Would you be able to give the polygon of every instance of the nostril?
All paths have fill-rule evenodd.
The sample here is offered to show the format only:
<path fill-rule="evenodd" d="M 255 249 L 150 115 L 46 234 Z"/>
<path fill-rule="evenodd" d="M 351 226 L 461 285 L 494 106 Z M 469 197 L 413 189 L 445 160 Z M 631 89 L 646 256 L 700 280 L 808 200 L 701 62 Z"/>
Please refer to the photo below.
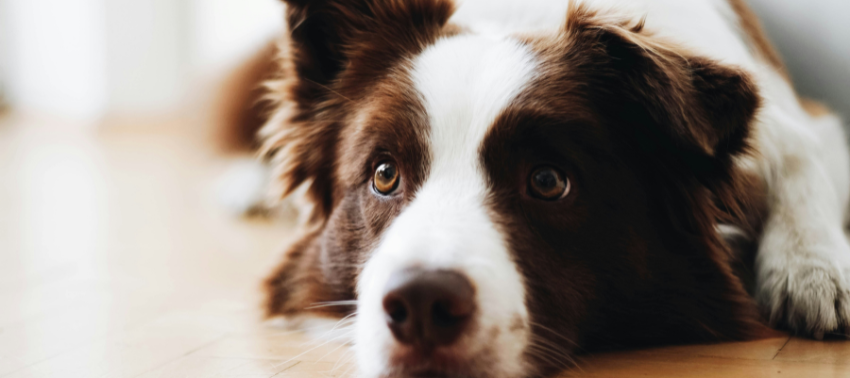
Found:
<path fill-rule="evenodd" d="M 468 314 L 460 313 L 457 310 L 453 311 L 453 304 L 449 302 L 435 302 L 432 308 L 432 320 L 435 326 L 440 327 L 452 327 L 465 320 Z"/>
<path fill-rule="evenodd" d="M 416 322 L 415 314 L 411 312 L 403 294 L 398 292 L 392 292 L 384 297 L 383 305 L 387 324 L 394 337 L 400 342 L 405 344 L 415 342 Z"/>
<path fill-rule="evenodd" d="M 403 323 L 407 320 L 409 316 L 407 307 L 404 304 L 404 302 L 398 299 L 390 298 L 384 302 L 384 308 L 390 322 L 396 323 L 398 324 Z"/>

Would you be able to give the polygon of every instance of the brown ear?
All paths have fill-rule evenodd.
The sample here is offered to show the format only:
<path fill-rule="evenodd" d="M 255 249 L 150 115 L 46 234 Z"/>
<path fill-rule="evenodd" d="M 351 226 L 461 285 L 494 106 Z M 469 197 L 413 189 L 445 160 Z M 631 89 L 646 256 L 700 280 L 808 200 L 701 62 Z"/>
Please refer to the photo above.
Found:
<path fill-rule="evenodd" d="M 274 158 L 281 182 L 281 195 L 289 194 L 302 184 L 309 183 L 308 196 L 316 203 L 313 221 L 326 220 L 334 206 L 335 166 L 339 135 L 348 116 L 378 78 L 407 56 L 414 54 L 438 37 L 453 10 L 453 4 L 447 0 L 287 0 L 288 35 L 282 41 L 280 62 L 281 68 L 280 79 L 269 83 L 270 95 L 279 109 L 260 133 L 264 141 L 263 153 Z"/>
<path fill-rule="evenodd" d="M 438 0 L 284 0 L 287 4 L 287 17 L 292 55 L 299 78 L 327 86 L 339 77 L 345 68 L 354 64 L 358 70 L 373 72 L 388 68 L 406 53 L 414 53 L 432 39 L 445 24 L 453 11 L 453 2 Z M 309 97 L 321 95 L 322 88 L 312 87 L 317 93 L 303 93 Z"/>
<path fill-rule="evenodd" d="M 717 219 L 735 222 L 744 218 L 745 190 L 741 172 L 734 167 L 734 157 L 750 152 L 749 133 L 761 102 L 756 85 L 745 71 L 698 56 L 645 30 L 643 22 L 596 13 L 583 6 L 573 6 L 570 10 L 565 31 L 569 40 L 573 43 L 568 60 L 582 76 L 590 78 L 592 103 L 610 126 L 619 149 L 633 162 L 643 162 L 641 176 L 659 198 L 658 208 L 667 208 L 671 224 L 685 232 L 712 237 Z"/>
<path fill-rule="evenodd" d="M 760 103 L 757 88 L 751 78 L 742 70 L 720 64 L 709 59 L 696 56 L 673 44 L 664 41 L 643 30 L 643 22 L 621 22 L 601 21 L 591 11 L 573 8 L 567 28 L 568 32 L 579 34 L 593 45 L 593 50 L 604 55 L 612 77 L 622 88 L 623 101 L 617 104 L 620 117 L 632 124 L 643 124 L 653 129 L 641 130 L 652 138 L 658 138 L 654 147 L 672 148 L 692 156 L 697 160 L 718 158 L 722 160 L 744 151 L 750 127 Z"/>
<path fill-rule="evenodd" d="M 692 153 L 718 158 L 743 152 L 751 124 L 760 103 L 755 85 L 743 71 L 721 65 L 705 58 L 675 56 L 673 51 L 660 51 L 671 56 L 652 56 L 656 53 L 622 40 L 611 40 L 608 46 L 611 56 L 624 78 L 630 85 L 628 92 L 635 104 L 641 104 L 662 136 L 667 137 L 674 146 Z M 636 112 L 635 117 L 639 118 L 644 115 Z"/>

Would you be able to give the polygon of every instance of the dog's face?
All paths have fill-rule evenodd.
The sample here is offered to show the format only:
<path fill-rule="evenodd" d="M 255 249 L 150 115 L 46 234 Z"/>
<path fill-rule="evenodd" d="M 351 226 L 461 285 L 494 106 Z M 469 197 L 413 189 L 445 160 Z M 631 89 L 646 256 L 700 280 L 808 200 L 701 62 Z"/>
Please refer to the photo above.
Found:
<path fill-rule="evenodd" d="M 268 282 L 270 315 L 348 316 L 354 308 L 315 306 L 323 302 L 356 300 L 355 347 L 360 367 L 366 377 L 427 376 L 516 377 L 547 374 L 568 366 L 574 353 L 594 349 L 665 342 L 747 337 L 758 330 L 755 313 L 727 263 L 728 257 L 714 230 L 717 220 L 738 207 L 733 158 L 745 150 L 748 126 L 760 101 L 750 81 L 741 72 L 678 51 L 640 31 L 640 25 L 605 22 L 584 8 L 571 8 L 562 28 L 547 34 L 490 37 L 448 23 L 453 5 L 439 0 L 381 1 L 291 1 L 288 9 L 291 32 L 283 53 L 283 78 L 275 88 L 282 105 L 265 130 L 267 150 L 274 153 L 286 191 L 305 184 L 316 205 L 316 229 L 293 247 L 284 263 Z"/>

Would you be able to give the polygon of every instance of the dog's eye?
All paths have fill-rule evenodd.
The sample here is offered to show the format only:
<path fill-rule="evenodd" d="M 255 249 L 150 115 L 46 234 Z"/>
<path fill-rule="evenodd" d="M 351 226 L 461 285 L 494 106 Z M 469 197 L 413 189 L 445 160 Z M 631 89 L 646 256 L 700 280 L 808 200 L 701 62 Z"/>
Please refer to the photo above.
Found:
<path fill-rule="evenodd" d="M 395 165 L 390 162 L 386 162 L 379 164 L 375 171 L 373 182 L 374 189 L 378 192 L 384 195 L 391 194 L 398 186 L 400 175 Z"/>
<path fill-rule="evenodd" d="M 531 194 L 535 197 L 545 200 L 556 200 L 564 197 L 570 192 L 570 181 L 563 173 L 551 167 L 540 167 L 533 171 L 529 179 L 529 189 Z"/>

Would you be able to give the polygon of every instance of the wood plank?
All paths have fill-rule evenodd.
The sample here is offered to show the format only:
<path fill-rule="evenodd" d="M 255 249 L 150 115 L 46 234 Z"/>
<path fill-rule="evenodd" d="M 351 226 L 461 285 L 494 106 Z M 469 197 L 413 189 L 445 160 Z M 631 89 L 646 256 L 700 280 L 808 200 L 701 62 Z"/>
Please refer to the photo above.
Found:
<path fill-rule="evenodd" d="M 820 341 L 794 338 L 776 356 L 776 361 L 795 361 L 824 364 L 840 364 L 850 366 L 850 342 L 842 340 L 830 340 Z"/>

